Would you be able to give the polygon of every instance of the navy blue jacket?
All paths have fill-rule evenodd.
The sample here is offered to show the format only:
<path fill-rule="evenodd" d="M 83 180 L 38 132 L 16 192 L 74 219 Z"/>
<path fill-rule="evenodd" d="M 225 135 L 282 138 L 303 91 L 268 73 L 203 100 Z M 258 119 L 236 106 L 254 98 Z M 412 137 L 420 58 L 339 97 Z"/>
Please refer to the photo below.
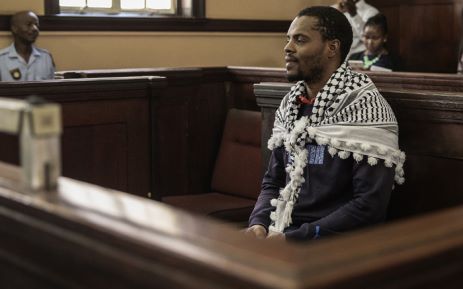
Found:
<path fill-rule="evenodd" d="M 368 164 L 366 158 L 358 163 L 351 156 L 347 159 L 342 159 L 337 156 L 333 157 L 329 154 L 326 146 L 320 146 L 315 143 L 306 145 L 309 151 L 309 162 L 304 171 L 305 182 L 303 184 L 292 214 L 292 225 L 285 230 L 286 238 L 292 240 L 307 240 L 343 232 L 382 222 L 385 218 L 394 180 L 394 168 L 387 168 L 381 160 L 374 167 Z M 278 197 L 280 188 L 283 188 L 289 179 L 288 175 L 285 170 L 288 160 L 288 154 L 282 146 L 273 150 L 268 167 L 263 179 L 261 192 L 250 218 L 249 225 L 261 224 L 268 229 L 270 222 L 270 212 L 274 210 L 270 203 L 271 199 Z M 310 111 L 312 107 L 308 107 L 305 112 Z"/>

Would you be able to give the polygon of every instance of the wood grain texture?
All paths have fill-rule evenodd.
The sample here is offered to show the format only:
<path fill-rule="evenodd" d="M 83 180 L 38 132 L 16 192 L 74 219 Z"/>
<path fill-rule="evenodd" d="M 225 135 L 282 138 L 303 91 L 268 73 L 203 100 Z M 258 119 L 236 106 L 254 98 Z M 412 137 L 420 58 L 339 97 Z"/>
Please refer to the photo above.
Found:
<path fill-rule="evenodd" d="M 393 54 L 400 56 L 402 64 L 401 71 L 453 73 L 456 72 L 458 60 L 458 52 L 461 33 L 461 13 L 462 5 L 461 1 L 455 0 L 418 0 L 392 1 L 370 0 L 367 2 L 378 8 L 388 19 L 389 34 L 388 35 L 388 47 Z"/>
<path fill-rule="evenodd" d="M 32 195 L 21 190 L 18 170 L 9 166 L 0 165 L 0 263 L 2 282 L 11 288 L 172 288 L 252 288 L 333 289 L 376 288 L 384 289 L 441 288 L 460 288 L 463 281 L 463 208 L 459 207 L 424 216 L 356 232 L 339 237 L 301 244 L 250 239 L 230 226 L 179 211 L 159 203 L 61 177 L 59 192 Z"/>
<path fill-rule="evenodd" d="M 63 126 L 62 147 L 63 175 L 144 196 L 150 191 L 150 126 L 149 105 L 151 100 L 152 90 L 158 89 L 164 85 L 164 80 L 159 78 L 142 77 L 138 78 L 113 79 L 109 78 L 99 79 L 55 80 L 40 82 L 16 83 L 0 83 L 0 96 L 23 99 L 30 95 L 37 95 L 51 101 L 62 105 Z M 0 152 L 0 159 L 18 164 L 17 138 L 2 135 L 2 144 L 6 144 Z"/>

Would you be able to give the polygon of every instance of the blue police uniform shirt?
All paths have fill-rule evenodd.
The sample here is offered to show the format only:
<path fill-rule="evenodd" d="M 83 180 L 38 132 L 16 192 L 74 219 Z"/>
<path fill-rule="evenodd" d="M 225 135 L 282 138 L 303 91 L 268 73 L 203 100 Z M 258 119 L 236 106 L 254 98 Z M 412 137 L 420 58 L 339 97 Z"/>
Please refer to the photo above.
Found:
<path fill-rule="evenodd" d="M 13 43 L 10 46 L 0 50 L 0 81 L 29 81 L 38 80 L 53 79 L 55 70 L 54 63 L 50 53 L 47 51 L 33 46 L 31 55 L 28 63 L 18 54 Z"/>

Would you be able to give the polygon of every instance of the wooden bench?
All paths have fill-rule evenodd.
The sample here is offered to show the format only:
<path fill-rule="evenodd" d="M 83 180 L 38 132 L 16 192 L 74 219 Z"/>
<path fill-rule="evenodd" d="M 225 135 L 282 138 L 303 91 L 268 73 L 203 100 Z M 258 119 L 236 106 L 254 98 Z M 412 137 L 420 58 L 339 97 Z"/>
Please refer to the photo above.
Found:
<path fill-rule="evenodd" d="M 399 122 L 399 141 L 401 149 L 407 154 L 407 160 L 404 167 L 406 181 L 404 185 L 396 187 L 393 193 L 390 208 L 390 218 L 397 218 L 420 214 L 457 205 L 463 204 L 463 180 L 462 176 L 463 168 L 463 146 L 459 145 L 463 143 L 463 93 L 458 93 L 418 90 L 399 90 L 383 88 L 382 93 L 393 109 Z M 263 158 L 263 164 L 268 163 L 270 151 L 266 147 L 267 140 L 270 136 L 273 125 L 275 111 L 284 95 L 289 91 L 291 85 L 279 83 L 262 83 L 254 85 L 258 103 L 262 110 L 263 118 L 262 128 Z"/>
<path fill-rule="evenodd" d="M 184 195 L 163 197 L 162 201 L 173 206 L 197 213 L 241 224 L 247 226 L 247 222 L 259 194 L 262 181 L 261 162 L 261 116 L 260 112 L 232 109 L 228 113 L 218 155 L 215 164 L 212 178 L 210 191 L 202 192 L 194 192 Z"/>

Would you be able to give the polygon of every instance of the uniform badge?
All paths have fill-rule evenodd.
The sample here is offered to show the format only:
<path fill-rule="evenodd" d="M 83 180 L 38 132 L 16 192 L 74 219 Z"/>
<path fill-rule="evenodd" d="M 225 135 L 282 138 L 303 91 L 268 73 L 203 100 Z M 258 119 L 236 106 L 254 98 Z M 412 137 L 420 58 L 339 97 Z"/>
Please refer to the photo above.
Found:
<path fill-rule="evenodd" d="M 18 80 L 21 79 L 21 72 L 19 68 L 14 68 L 16 69 L 13 69 L 9 71 L 11 75 L 14 80 Z"/>

